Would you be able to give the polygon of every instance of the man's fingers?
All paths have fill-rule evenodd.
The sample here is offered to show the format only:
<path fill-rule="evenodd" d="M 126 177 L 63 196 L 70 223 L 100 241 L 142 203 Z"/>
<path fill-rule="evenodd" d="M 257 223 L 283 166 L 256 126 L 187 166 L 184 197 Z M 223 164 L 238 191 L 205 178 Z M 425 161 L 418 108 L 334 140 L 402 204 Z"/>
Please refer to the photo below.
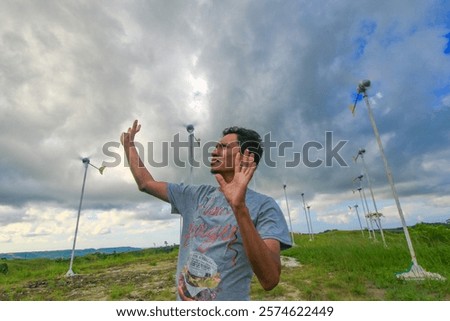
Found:
<path fill-rule="evenodd" d="M 141 126 L 142 125 L 138 124 L 138 120 L 135 120 L 133 123 L 132 127 L 129 127 L 127 132 L 130 136 L 131 140 L 134 140 L 135 135 L 140 131 Z"/>
<path fill-rule="evenodd" d="M 138 123 L 138 120 L 135 120 L 133 123 L 132 127 L 130 129 L 129 127 L 129 132 L 133 131 L 135 133 L 139 132 L 141 127 L 141 124 Z"/>
<path fill-rule="evenodd" d="M 249 151 L 250 150 L 246 149 L 242 157 L 242 159 L 240 162 L 240 167 L 247 168 L 256 166 L 256 164 L 254 161 L 254 154 L 249 152 Z"/>
<path fill-rule="evenodd" d="M 238 173 L 240 170 L 241 165 L 240 167 L 241 163 L 242 165 L 242 159 L 241 161 L 242 156 L 240 152 L 238 152 L 237 154 L 236 152 L 235 160 L 235 164 L 236 164 L 234 168 L 235 168 L 235 173 Z"/>
<path fill-rule="evenodd" d="M 135 120 L 132 125 L 133 126 L 129 127 L 127 131 L 122 133 L 120 139 L 122 144 L 124 144 L 125 140 L 129 140 L 133 141 L 135 136 L 135 134 L 139 132 L 141 128 L 141 126 L 138 122 L 138 120 Z"/>
<path fill-rule="evenodd" d="M 221 176 L 223 175 L 217 174 L 214 175 L 220 187 L 221 186 L 222 187 L 225 183 L 226 185 L 226 183 L 223 177 Z"/>

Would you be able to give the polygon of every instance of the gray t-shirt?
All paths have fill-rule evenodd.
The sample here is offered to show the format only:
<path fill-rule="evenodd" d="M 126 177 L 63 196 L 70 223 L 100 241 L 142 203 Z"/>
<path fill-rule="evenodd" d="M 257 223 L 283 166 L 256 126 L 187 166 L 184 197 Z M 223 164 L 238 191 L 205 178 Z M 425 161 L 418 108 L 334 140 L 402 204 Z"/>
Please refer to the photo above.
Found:
<path fill-rule="evenodd" d="M 253 272 L 245 252 L 236 219 L 232 210 L 221 191 L 216 187 L 205 185 L 198 186 L 178 184 L 168 184 L 168 190 L 169 200 L 172 205 L 172 212 L 182 214 L 183 222 L 176 278 L 176 289 L 181 289 L 186 297 L 197 300 L 249 300 L 250 285 Z M 262 239 L 279 239 L 282 249 L 290 247 L 291 241 L 288 228 L 284 217 L 278 205 L 272 198 L 248 189 L 246 196 L 246 204 L 248 208 L 253 222 Z M 177 290 L 177 300 L 181 299 Z"/>

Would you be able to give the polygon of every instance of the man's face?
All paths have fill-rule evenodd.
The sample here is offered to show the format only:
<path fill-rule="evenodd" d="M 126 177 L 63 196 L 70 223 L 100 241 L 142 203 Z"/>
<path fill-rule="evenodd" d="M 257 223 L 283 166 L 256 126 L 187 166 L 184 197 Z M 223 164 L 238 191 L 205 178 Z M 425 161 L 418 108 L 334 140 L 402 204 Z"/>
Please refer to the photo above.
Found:
<path fill-rule="evenodd" d="M 234 162 L 236 154 L 240 152 L 240 148 L 237 137 L 237 134 L 228 134 L 223 137 L 217 144 L 211 155 L 211 173 L 216 174 L 234 173 Z"/>

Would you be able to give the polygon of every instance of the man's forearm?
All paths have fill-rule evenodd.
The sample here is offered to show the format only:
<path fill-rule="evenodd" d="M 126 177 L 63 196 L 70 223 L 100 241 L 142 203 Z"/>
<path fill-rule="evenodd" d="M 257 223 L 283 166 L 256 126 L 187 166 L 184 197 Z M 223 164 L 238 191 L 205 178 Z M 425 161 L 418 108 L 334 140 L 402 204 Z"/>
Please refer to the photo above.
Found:
<path fill-rule="evenodd" d="M 139 190 L 143 191 L 145 187 L 145 183 L 149 180 L 153 180 L 152 175 L 148 171 L 142 161 L 139 155 L 133 142 L 125 141 L 124 144 L 124 151 L 133 176 L 138 186 Z"/>
<path fill-rule="evenodd" d="M 167 190 L 167 184 L 164 182 L 160 182 L 156 181 L 150 173 L 145 166 L 138 153 L 134 144 L 134 142 L 124 141 L 124 148 L 125 154 L 127 159 L 133 176 L 140 191 L 148 193 L 165 201 L 168 201 Z"/>
<path fill-rule="evenodd" d="M 243 240 L 244 248 L 253 270 L 259 281 L 265 290 L 271 290 L 278 284 L 281 271 L 281 267 L 279 255 L 279 242 L 275 240 L 268 241 L 271 247 L 261 238 L 252 221 L 250 215 L 246 206 L 233 208 L 239 227 L 240 233 Z"/>

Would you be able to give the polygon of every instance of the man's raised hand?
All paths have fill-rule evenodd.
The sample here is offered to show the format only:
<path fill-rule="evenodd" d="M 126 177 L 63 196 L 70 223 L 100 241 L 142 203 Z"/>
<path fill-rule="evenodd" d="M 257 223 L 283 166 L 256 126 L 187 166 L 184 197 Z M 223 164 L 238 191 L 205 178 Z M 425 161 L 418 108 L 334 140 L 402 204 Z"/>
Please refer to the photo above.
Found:
<path fill-rule="evenodd" d="M 140 131 L 141 126 L 138 122 L 138 120 L 135 120 L 132 125 L 132 127 L 129 127 L 127 132 L 123 132 L 120 139 L 123 146 L 126 143 L 130 143 L 134 142 L 135 135 Z"/>
<path fill-rule="evenodd" d="M 254 161 L 254 154 L 247 150 L 242 154 L 237 152 L 235 160 L 234 174 L 233 179 L 228 183 L 220 174 L 216 174 L 215 177 L 225 197 L 232 208 L 245 206 L 245 197 L 247 188 L 250 181 L 256 169 L 256 164 Z"/>

